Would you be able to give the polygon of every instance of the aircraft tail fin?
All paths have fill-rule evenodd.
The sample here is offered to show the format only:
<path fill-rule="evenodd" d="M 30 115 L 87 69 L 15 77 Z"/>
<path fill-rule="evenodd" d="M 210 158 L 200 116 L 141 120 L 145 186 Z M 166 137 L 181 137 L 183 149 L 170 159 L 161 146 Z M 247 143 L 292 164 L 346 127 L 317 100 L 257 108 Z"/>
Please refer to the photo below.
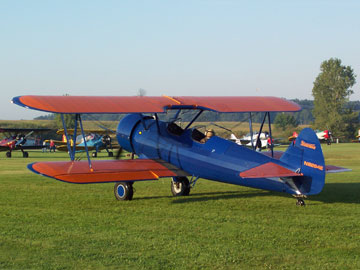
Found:
<path fill-rule="evenodd" d="M 325 174 L 326 170 L 324 158 L 320 143 L 314 131 L 309 128 L 304 128 L 294 142 L 292 142 L 284 154 L 283 154 L 279 160 L 294 168 L 297 172 L 302 174 L 302 176 L 289 177 L 284 179 L 291 189 L 295 190 L 298 195 L 311 195 L 318 194 L 322 190 L 325 183 Z"/>

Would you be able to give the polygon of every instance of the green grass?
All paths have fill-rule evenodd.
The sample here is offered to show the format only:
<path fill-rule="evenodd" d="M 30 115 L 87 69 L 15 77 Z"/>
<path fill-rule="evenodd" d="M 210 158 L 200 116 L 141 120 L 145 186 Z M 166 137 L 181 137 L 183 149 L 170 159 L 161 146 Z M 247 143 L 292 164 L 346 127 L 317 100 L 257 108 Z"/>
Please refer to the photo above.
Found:
<path fill-rule="evenodd" d="M 306 207 L 296 207 L 294 198 L 282 194 L 203 180 L 199 180 L 189 196 L 176 198 L 171 196 L 169 179 L 135 183 L 136 192 L 132 201 L 118 202 L 113 195 L 113 184 L 76 185 L 64 183 L 34 174 L 26 169 L 26 164 L 34 161 L 59 160 L 67 158 L 65 153 L 51 153 L 30 152 L 30 159 L 23 159 L 18 152 L 10 159 L 5 159 L 5 153 L 0 153 L 0 269 L 302 269 L 360 269 L 360 144 L 323 145 L 327 163 L 352 168 L 352 172 L 328 175 L 323 192 L 308 199 Z"/>

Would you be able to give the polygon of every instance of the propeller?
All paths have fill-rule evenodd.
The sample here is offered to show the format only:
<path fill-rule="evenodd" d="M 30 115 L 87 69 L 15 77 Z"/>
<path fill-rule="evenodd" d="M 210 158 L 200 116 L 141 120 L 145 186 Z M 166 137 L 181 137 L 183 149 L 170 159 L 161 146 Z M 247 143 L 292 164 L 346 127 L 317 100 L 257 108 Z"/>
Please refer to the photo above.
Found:
<path fill-rule="evenodd" d="M 123 151 L 123 148 L 120 146 L 115 157 L 116 160 L 119 160 Z"/>
<path fill-rule="evenodd" d="M 119 148 L 115 157 L 116 160 L 120 160 L 121 158 L 121 154 L 123 153 L 123 149 L 120 145 L 120 148 Z M 131 159 L 134 159 L 135 158 L 135 154 L 133 153 L 131 153 Z"/>

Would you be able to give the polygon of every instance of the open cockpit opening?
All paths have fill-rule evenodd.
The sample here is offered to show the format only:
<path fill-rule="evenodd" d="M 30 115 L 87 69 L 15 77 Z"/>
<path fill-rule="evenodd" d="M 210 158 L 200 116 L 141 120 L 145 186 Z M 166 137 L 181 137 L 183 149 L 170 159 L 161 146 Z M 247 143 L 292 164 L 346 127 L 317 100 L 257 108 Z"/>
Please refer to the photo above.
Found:
<path fill-rule="evenodd" d="M 174 135 L 180 136 L 184 131 L 184 129 L 180 127 L 180 126 L 173 122 L 170 122 L 167 127 L 168 132 Z"/>

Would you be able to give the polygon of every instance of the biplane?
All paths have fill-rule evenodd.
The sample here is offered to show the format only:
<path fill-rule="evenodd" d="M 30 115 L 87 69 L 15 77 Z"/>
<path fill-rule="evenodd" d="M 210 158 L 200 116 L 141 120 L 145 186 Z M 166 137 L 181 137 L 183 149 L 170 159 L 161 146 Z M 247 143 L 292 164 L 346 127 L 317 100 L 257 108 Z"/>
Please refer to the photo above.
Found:
<path fill-rule="evenodd" d="M 39 137 L 31 138 L 36 133 L 42 133 L 51 131 L 51 129 L 41 128 L 36 129 L 26 128 L 0 128 L 0 133 L 4 133 L 6 137 L 0 141 L 0 151 L 6 151 L 6 157 L 11 158 L 12 154 L 12 151 L 19 150 L 22 152 L 24 158 L 30 157 L 29 156 L 28 152 L 23 150 L 34 149 L 39 149 L 43 147 L 41 143 L 41 139 Z"/>
<path fill-rule="evenodd" d="M 97 157 L 99 151 L 105 149 L 109 157 L 113 157 L 113 149 L 118 149 L 119 145 L 113 142 L 113 138 L 109 134 L 113 132 L 111 130 L 89 129 L 84 129 L 85 139 L 81 134 L 75 137 L 76 148 L 79 153 L 85 151 L 85 140 L 86 142 L 88 150 L 92 150 L 92 157 Z M 63 141 L 55 141 L 56 149 L 60 151 L 68 151 L 67 144 L 67 138 L 64 129 L 60 129 L 56 133 L 63 136 Z M 67 135 L 74 135 L 74 129 L 67 129 Z M 75 140 L 70 139 L 70 145 L 72 146 Z"/>
<path fill-rule="evenodd" d="M 33 172 L 65 182 L 81 184 L 115 182 L 114 191 L 117 200 L 131 200 L 133 196 L 133 183 L 137 181 L 154 180 L 164 177 L 172 177 L 171 190 L 174 196 L 188 195 L 199 178 L 272 191 L 284 192 L 295 196 L 299 205 L 305 205 L 304 198 L 309 195 L 318 194 L 324 188 L 326 168 L 320 143 L 315 133 L 309 128 L 302 129 L 295 143 L 291 144 L 283 154 L 272 149 L 266 152 L 258 152 L 214 135 L 204 143 L 200 143 L 205 135 L 192 125 L 204 111 L 213 111 L 223 113 L 236 112 L 249 113 L 249 126 L 252 134 L 252 112 L 262 112 L 264 116 L 258 133 L 261 134 L 267 121 L 269 128 L 269 137 L 272 139 L 270 112 L 295 112 L 301 109 L 299 105 L 281 98 L 271 97 L 171 97 L 167 96 L 155 97 L 139 96 L 135 97 L 125 96 L 104 97 L 88 96 L 19 96 L 13 98 L 12 102 L 23 107 L 48 112 L 61 114 L 66 136 L 70 142 L 63 114 L 75 114 L 75 129 L 73 137 L 76 137 L 78 125 L 81 133 L 85 137 L 82 123 L 81 114 L 117 113 L 128 114 L 119 122 L 116 133 L 117 139 L 122 149 L 137 155 L 139 159 L 91 160 L 87 150 L 87 161 L 79 161 L 75 159 L 76 145 L 67 144 L 71 161 L 63 162 L 35 162 L 27 166 Z M 164 121 L 159 119 L 159 114 L 164 114 L 175 109 L 177 115 L 183 110 L 195 110 L 193 118 L 184 128 L 177 125 L 174 120 Z M 333 166 L 328 168 L 328 172 L 344 171 L 345 169 Z"/>
<path fill-rule="evenodd" d="M 327 130 L 322 130 L 324 131 L 319 130 L 315 130 L 316 135 L 320 142 L 326 142 L 327 145 L 331 145 L 331 144 L 333 140 L 333 136 L 331 131 Z M 295 141 L 298 136 L 298 134 L 295 130 L 292 135 L 293 136 L 288 137 L 289 141 Z"/>
<path fill-rule="evenodd" d="M 274 137 L 270 139 L 269 134 L 267 131 L 266 132 L 262 132 L 260 135 L 256 132 L 252 133 L 254 134 L 249 133 L 245 135 L 241 138 L 237 138 L 233 132 L 230 136 L 230 139 L 240 145 L 242 145 L 253 148 L 255 147 L 256 149 L 269 148 L 270 148 L 272 144 L 274 146 L 278 146 L 281 144 L 274 144 L 275 140 Z"/>

